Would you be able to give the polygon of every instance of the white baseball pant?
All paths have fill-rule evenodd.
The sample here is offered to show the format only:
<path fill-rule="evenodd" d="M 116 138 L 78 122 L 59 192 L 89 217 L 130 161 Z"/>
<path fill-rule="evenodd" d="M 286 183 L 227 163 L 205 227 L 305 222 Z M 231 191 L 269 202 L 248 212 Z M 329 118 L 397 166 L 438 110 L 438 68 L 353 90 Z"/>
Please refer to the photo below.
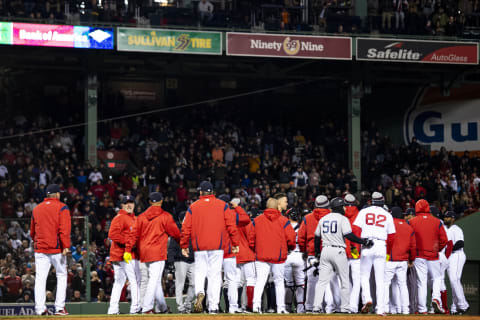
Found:
<path fill-rule="evenodd" d="M 275 285 L 275 293 L 276 297 L 277 313 L 285 311 L 285 305 L 284 300 L 285 296 L 284 277 L 284 263 L 276 264 L 259 261 L 256 261 L 255 263 L 257 279 L 256 280 L 256 284 L 254 289 L 253 308 L 255 310 L 260 310 L 261 306 L 261 300 L 264 288 L 268 278 L 270 271 L 272 271 L 273 275 L 273 281 Z"/>
<path fill-rule="evenodd" d="M 340 288 L 341 284 L 339 276 L 336 274 L 334 274 L 328 286 L 324 296 L 325 306 L 325 313 L 330 314 L 336 312 L 341 312 L 341 290 Z"/>
<path fill-rule="evenodd" d="M 452 290 L 452 300 L 451 311 L 452 313 L 457 312 L 460 310 L 464 310 L 468 309 L 469 305 L 465 297 L 463 289 L 461 282 L 461 277 L 463 268 L 466 260 L 466 256 L 463 250 L 458 250 L 460 251 L 453 252 L 449 258 L 449 262 L 448 273 Z"/>
<path fill-rule="evenodd" d="M 46 309 L 45 303 L 46 297 L 46 283 L 51 264 L 55 268 L 57 280 L 55 307 L 56 311 L 64 310 L 65 305 L 67 282 L 67 274 L 66 257 L 60 253 L 56 254 L 34 253 L 35 259 L 36 275 L 34 292 L 35 298 L 35 311 L 37 315 L 41 315 Z"/>
<path fill-rule="evenodd" d="M 350 307 L 351 312 L 358 313 L 359 300 L 360 294 L 361 283 L 360 272 L 360 259 L 349 259 L 350 274 L 351 282 Z"/>
<path fill-rule="evenodd" d="M 255 286 L 256 282 L 256 275 L 255 262 L 246 262 L 248 263 L 240 264 L 239 267 L 241 271 L 242 277 L 245 281 L 246 286 Z"/>
<path fill-rule="evenodd" d="M 223 267 L 225 280 L 227 288 L 229 304 L 229 313 L 235 313 L 238 309 L 238 290 L 240 279 L 240 275 L 239 270 L 236 263 L 236 257 L 230 257 L 232 258 L 227 258 L 223 260 Z"/>
<path fill-rule="evenodd" d="M 395 290 L 392 280 L 395 276 L 400 292 L 400 298 L 401 312 L 404 314 L 409 314 L 409 297 L 407 283 L 407 277 L 408 261 L 387 261 L 385 268 L 384 288 L 385 298 L 385 310 L 389 310 L 389 306 L 390 298 L 389 300 L 390 285 L 392 282 L 392 301 Z M 395 309 L 390 312 L 394 311 L 396 313 L 399 311 Z"/>
<path fill-rule="evenodd" d="M 428 278 L 430 277 L 432 280 L 432 300 L 436 300 L 441 301 L 440 289 L 440 285 L 441 269 L 440 260 L 428 260 L 421 258 L 415 258 L 414 265 L 416 270 L 417 276 L 418 300 L 418 313 L 428 312 L 426 304 L 427 296 Z"/>
<path fill-rule="evenodd" d="M 205 293 L 205 279 L 208 279 L 208 286 L 207 290 L 208 306 L 209 311 L 216 311 L 219 307 L 220 293 L 222 282 L 221 272 L 222 270 L 222 264 L 224 252 L 223 250 L 210 250 L 206 251 L 195 251 L 194 255 L 195 261 L 195 268 L 194 266 L 195 274 L 195 293 L 196 297 L 200 293 Z"/>
<path fill-rule="evenodd" d="M 139 302 L 139 306 L 143 306 L 143 300 L 145 296 L 146 290 L 148 283 L 149 276 L 148 272 L 148 268 L 146 264 L 147 263 L 140 262 L 139 265 L 140 277 L 139 290 L 140 288 Z"/>
<path fill-rule="evenodd" d="M 149 277 L 146 292 L 144 298 L 142 309 L 142 312 L 147 312 L 153 310 L 155 300 L 158 304 L 161 312 L 167 311 L 167 307 L 163 291 L 162 282 L 162 277 L 165 264 L 165 261 L 155 261 L 153 262 L 147 262 L 146 265 L 148 268 Z"/>
<path fill-rule="evenodd" d="M 304 302 L 304 296 L 305 274 L 303 270 L 305 267 L 305 263 L 302 256 L 301 252 L 294 251 L 289 254 L 285 263 L 285 276 L 286 286 L 292 289 L 296 286 L 295 292 L 297 304 L 296 309 L 297 313 L 305 313 Z M 290 297 L 293 295 L 293 290 L 289 290 Z M 292 299 L 288 300 L 292 302 Z"/>
<path fill-rule="evenodd" d="M 139 285 L 140 279 L 139 260 L 131 260 L 128 264 L 123 261 L 113 261 L 114 275 L 114 282 L 111 295 L 109 308 L 107 314 L 117 314 L 119 311 L 119 302 L 122 291 L 127 278 L 129 280 L 131 288 L 131 300 L 130 313 L 136 313 L 140 311 L 139 296 Z"/>
<path fill-rule="evenodd" d="M 315 297 L 315 291 L 316 285 L 318 281 L 318 273 L 315 277 L 314 272 L 317 269 L 313 267 L 307 270 L 307 286 L 306 290 L 305 309 L 307 311 L 312 311 Z M 307 266 L 309 266 L 312 264 L 310 263 L 314 258 L 315 260 L 315 256 L 308 256 L 307 261 Z"/>
<path fill-rule="evenodd" d="M 194 263 L 188 263 L 184 261 L 174 261 L 175 271 L 175 287 L 176 299 L 177 307 L 179 312 L 191 311 L 191 307 L 193 302 L 195 298 L 194 289 Z M 188 283 L 187 296 L 184 302 L 183 299 L 183 290 L 187 277 L 188 279 Z"/>
<path fill-rule="evenodd" d="M 389 309 L 391 314 L 402 314 L 401 299 L 400 288 L 397 280 L 397 276 L 392 279 L 391 286 L 391 297 L 389 303 L 386 307 L 385 312 L 386 310 L 387 314 Z M 384 293 L 388 295 L 388 292 Z"/>
<path fill-rule="evenodd" d="M 373 238 L 374 244 L 371 248 L 363 248 L 360 263 L 361 284 L 362 294 L 362 300 L 363 304 L 373 301 L 371 296 L 370 287 L 370 277 L 372 265 L 374 269 L 376 288 L 376 313 L 381 314 L 385 313 L 384 308 L 384 278 L 386 258 L 386 241 Z"/>

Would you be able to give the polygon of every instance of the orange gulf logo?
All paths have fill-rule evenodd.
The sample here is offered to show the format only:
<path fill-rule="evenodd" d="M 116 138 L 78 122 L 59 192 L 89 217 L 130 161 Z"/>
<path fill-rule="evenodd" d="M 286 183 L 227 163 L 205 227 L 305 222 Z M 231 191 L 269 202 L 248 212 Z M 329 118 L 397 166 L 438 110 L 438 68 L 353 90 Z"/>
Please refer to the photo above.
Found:
<path fill-rule="evenodd" d="M 191 42 L 191 41 L 188 34 L 181 34 L 177 39 L 178 44 L 176 45 L 175 50 L 183 51 L 186 50 Z"/>
<path fill-rule="evenodd" d="M 283 48 L 286 54 L 291 55 L 297 55 L 300 50 L 300 41 L 298 40 L 291 40 L 291 38 L 287 36 L 283 42 Z"/>

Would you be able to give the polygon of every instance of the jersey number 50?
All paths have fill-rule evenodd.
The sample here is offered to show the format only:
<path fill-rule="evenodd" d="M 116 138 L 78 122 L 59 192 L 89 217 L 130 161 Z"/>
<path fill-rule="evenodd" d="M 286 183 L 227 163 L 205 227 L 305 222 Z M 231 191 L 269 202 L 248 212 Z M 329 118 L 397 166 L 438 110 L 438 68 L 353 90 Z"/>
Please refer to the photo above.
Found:
<path fill-rule="evenodd" d="M 386 216 L 384 215 L 380 215 L 376 216 L 376 215 L 372 213 L 368 213 L 367 215 L 366 213 L 366 224 L 369 225 L 373 225 L 384 228 L 382 227 L 386 226 L 383 224 L 386 220 Z"/>
<path fill-rule="evenodd" d="M 323 228 L 323 232 L 324 234 L 329 233 L 337 233 L 337 221 L 324 221 L 322 226 Z"/>

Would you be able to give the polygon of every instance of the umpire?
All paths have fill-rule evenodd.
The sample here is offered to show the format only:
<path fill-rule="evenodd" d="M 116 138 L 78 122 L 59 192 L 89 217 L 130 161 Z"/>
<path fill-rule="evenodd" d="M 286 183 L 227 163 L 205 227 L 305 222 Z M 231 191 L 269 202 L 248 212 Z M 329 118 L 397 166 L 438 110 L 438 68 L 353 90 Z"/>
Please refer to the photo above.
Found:
<path fill-rule="evenodd" d="M 341 284 L 341 313 L 352 313 L 349 309 L 349 299 L 350 295 L 349 288 L 349 271 L 348 262 L 345 250 L 346 247 L 344 238 L 354 242 L 369 246 L 373 245 L 373 241 L 366 239 L 361 239 L 353 234 L 349 220 L 344 215 L 344 208 L 345 204 L 343 198 L 337 197 L 330 201 L 332 212 L 320 219 L 315 234 L 315 250 L 317 257 L 320 253 L 320 239 L 322 242 L 323 248 L 321 252 L 319 272 L 319 279 L 316 286 L 316 292 L 314 304 L 314 313 L 320 313 L 326 287 L 335 273 L 339 276 Z"/>

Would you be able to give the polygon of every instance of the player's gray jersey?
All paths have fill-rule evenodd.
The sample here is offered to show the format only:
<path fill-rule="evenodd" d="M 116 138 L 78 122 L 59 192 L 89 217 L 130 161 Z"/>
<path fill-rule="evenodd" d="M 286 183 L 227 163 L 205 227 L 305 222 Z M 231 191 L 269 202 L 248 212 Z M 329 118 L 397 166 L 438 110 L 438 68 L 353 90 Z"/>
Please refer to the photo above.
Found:
<path fill-rule="evenodd" d="M 314 235 L 322 238 L 322 246 L 335 246 L 346 247 L 345 243 L 344 236 L 352 232 L 351 226 L 349 221 L 346 217 L 341 214 L 332 212 L 328 214 L 321 219 L 318 224 Z"/>

